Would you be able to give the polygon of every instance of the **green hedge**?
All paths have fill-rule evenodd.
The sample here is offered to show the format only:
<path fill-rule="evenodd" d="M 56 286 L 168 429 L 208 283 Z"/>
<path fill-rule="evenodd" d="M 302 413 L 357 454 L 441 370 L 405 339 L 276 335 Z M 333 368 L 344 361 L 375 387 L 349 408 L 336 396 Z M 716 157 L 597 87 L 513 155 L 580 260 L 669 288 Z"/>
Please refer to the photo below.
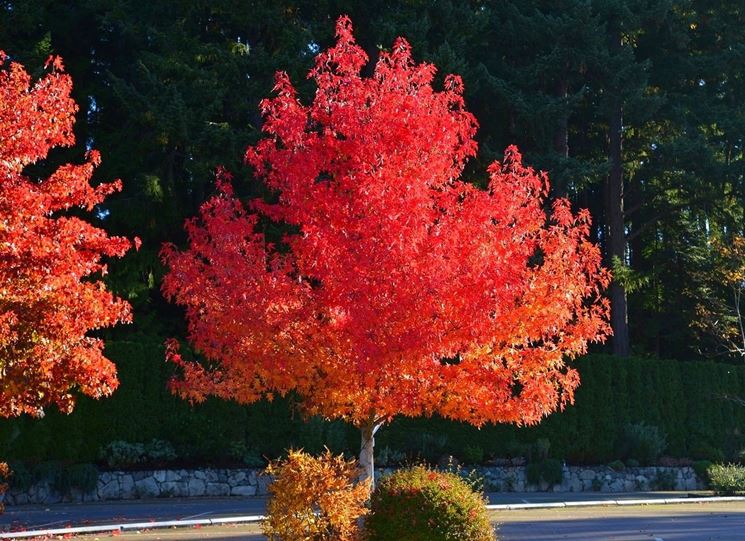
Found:
<path fill-rule="evenodd" d="M 172 367 L 166 363 L 162 343 L 113 342 L 108 344 L 106 353 L 118 366 L 120 386 L 111 398 L 100 400 L 81 398 L 72 415 L 63 415 L 51 408 L 43 419 L 23 418 L 0 421 L 0 456 L 10 459 L 20 459 L 36 462 L 55 460 L 89 462 L 98 460 L 99 450 L 112 441 L 149 442 L 154 439 L 165 440 L 172 443 L 186 462 L 220 462 L 228 459 L 232 446 L 241 441 L 268 456 L 278 456 L 289 444 L 319 452 L 327 440 L 342 448 L 351 447 L 356 440 L 346 441 L 347 429 L 340 423 L 323 423 L 317 419 L 307 424 L 294 412 L 287 400 L 260 403 L 250 407 L 243 407 L 234 403 L 211 399 L 205 403 L 193 406 L 171 395 L 165 386 L 172 373 Z"/>
<path fill-rule="evenodd" d="M 551 440 L 553 453 L 575 462 L 605 462 L 616 458 L 623 442 L 619 442 L 619 437 L 630 423 L 645 422 L 660 429 L 668 441 L 666 454 L 679 457 L 691 456 L 700 448 L 723 452 L 727 457 L 734 457 L 745 444 L 745 440 L 740 432 L 745 423 L 745 408 L 724 399 L 723 396 L 745 396 L 745 367 L 707 362 L 685 362 L 639 358 L 620 359 L 611 356 L 597 355 L 580 359 L 577 364 L 583 382 L 576 395 L 576 404 L 563 413 L 549 418 L 533 430 Z M 694 458 L 712 458 L 705 455 Z"/>
<path fill-rule="evenodd" d="M 408 457 L 436 461 L 443 455 L 452 454 L 462 460 L 475 456 L 529 456 L 531 444 L 542 438 L 550 442 L 549 455 L 576 463 L 605 463 L 621 457 L 623 442 L 618 440 L 628 424 L 642 422 L 659 427 L 666 437 L 668 455 L 713 460 L 734 459 L 745 445 L 741 431 L 745 425 L 745 408 L 722 399 L 723 395 L 745 396 L 745 367 L 702 362 L 684 362 L 638 358 L 620 359 L 604 355 L 591 355 L 576 362 L 582 378 L 575 404 L 534 427 L 518 428 L 508 425 L 488 426 L 479 430 L 467 425 L 437 418 L 417 419 L 399 418 L 379 432 L 376 445 L 406 452 Z M 165 363 L 162 344 L 119 341 L 108 344 L 107 353 L 118 365 L 121 385 L 112 398 L 101 400 L 81 399 L 75 412 L 67 417 L 51 409 L 44 419 L 19 418 L 0 422 L 0 456 L 10 460 L 83 462 L 98 460 L 98 450 L 113 441 L 146 442 L 156 439 L 171 442 L 185 462 L 225 462 L 238 443 L 272 459 L 291 446 L 318 453 L 326 444 L 334 451 L 356 453 L 360 436 L 342 422 L 327 423 L 316 418 L 306 422 L 287 399 L 246 406 L 212 399 L 195 407 L 170 395 L 165 386 L 173 368 Z"/>
<path fill-rule="evenodd" d="M 605 463 L 622 458 L 625 446 L 621 436 L 629 424 L 642 422 L 659 428 L 667 440 L 666 455 L 712 460 L 735 459 L 745 446 L 745 408 L 723 399 L 724 395 L 745 397 L 745 366 L 705 362 L 685 362 L 634 357 L 622 359 L 607 355 L 590 355 L 576 361 L 582 383 L 576 394 L 576 401 L 563 412 L 551 415 L 537 426 L 521 428 L 503 425 L 486 427 L 480 430 L 439 419 L 399 419 L 379 432 L 378 443 L 398 449 L 416 449 L 418 442 L 442 444 L 438 452 L 451 452 L 458 457 L 466 447 L 482 447 L 486 456 L 530 456 L 530 445 L 541 439 L 551 441 L 549 455 L 579 464 Z"/>

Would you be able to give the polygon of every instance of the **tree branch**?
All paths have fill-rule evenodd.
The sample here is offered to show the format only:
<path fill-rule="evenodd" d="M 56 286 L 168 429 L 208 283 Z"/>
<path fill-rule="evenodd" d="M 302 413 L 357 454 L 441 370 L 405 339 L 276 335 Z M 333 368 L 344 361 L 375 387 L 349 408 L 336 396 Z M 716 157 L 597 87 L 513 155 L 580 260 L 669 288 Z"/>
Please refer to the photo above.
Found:
<path fill-rule="evenodd" d="M 657 213 L 653 218 L 644 223 L 634 230 L 631 234 L 627 235 L 627 242 L 630 242 L 653 225 L 659 222 L 660 219 L 682 209 L 689 207 L 693 207 L 709 199 L 708 197 L 700 197 L 691 199 L 679 204 L 671 205 Z M 628 218 L 629 216 L 643 207 L 643 203 L 640 202 L 624 211 L 624 218 Z M 733 194 L 724 194 L 724 198 Z"/>

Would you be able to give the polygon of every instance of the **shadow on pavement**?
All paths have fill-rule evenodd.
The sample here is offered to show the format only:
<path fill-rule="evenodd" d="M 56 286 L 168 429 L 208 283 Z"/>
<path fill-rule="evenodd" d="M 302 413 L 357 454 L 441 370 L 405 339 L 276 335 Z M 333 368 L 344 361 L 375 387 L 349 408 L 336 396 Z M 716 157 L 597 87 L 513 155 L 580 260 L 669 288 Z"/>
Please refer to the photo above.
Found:
<path fill-rule="evenodd" d="M 501 514 L 496 521 L 500 541 L 701 541 L 743 541 L 745 537 L 745 506 L 740 511 L 728 512 L 709 512 L 698 510 L 688 513 L 675 513 L 665 514 L 664 511 L 642 510 L 636 513 L 622 516 L 582 517 L 547 517 L 543 514 L 534 513 L 528 518 L 517 520 L 506 514 Z"/>

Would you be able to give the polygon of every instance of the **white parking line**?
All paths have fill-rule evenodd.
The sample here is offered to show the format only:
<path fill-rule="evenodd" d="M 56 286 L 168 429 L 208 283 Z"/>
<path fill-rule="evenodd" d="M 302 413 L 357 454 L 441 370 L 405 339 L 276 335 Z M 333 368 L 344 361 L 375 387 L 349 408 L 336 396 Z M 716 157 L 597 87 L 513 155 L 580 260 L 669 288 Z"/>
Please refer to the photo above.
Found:
<path fill-rule="evenodd" d="M 68 523 L 71 521 L 64 519 L 63 520 L 59 520 L 51 522 L 43 523 L 44 524 L 35 525 L 36 528 L 41 528 L 63 523 Z"/>
<path fill-rule="evenodd" d="M 212 514 L 212 511 L 207 511 L 205 512 L 189 516 L 183 517 L 183 520 L 195 519 L 196 518 L 207 515 Z"/>

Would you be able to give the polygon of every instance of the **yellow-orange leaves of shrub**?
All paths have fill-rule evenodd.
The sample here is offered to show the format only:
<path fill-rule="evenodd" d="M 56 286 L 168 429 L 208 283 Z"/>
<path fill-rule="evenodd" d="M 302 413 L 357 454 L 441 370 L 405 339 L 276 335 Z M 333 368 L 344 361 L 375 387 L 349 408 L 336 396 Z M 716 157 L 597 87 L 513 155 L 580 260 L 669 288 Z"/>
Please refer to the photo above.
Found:
<path fill-rule="evenodd" d="M 5 463 L 0 463 L 0 496 L 2 496 L 8 488 L 8 484 L 2 481 L 8 479 L 10 474 L 9 466 Z M 0 513 L 4 512 L 4 506 L 0 500 Z"/>
<path fill-rule="evenodd" d="M 321 456 L 315 457 L 301 451 L 290 451 L 287 458 L 270 464 L 266 472 L 275 478 L 268 488 L 270 497 L 267 507 L 267 517 L 262 526 L 265 535 L 272 541 L 356 541 L 361 539 L 357 520 L 367 513 L 366 503 L 370 493 L 370 485 L 354 483 L 359 475 L 359 468 L 355 460 L 348 461 L 342 456 L 334 456 L 327 450 Z"/>

